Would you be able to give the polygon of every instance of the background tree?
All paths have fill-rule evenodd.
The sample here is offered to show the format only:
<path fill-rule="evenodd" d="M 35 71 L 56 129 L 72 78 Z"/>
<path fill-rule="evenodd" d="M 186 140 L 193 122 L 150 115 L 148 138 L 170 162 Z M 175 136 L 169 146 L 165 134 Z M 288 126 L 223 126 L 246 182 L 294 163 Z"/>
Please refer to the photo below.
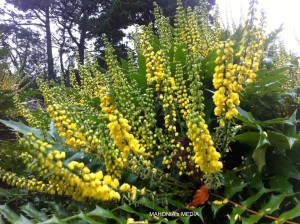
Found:
<path fill-rule="evenodd" d="M 169 17 L 172 25 L 176 11 L 177 1 L 173 0 L 130 0 L 126 1 L 118 0 L 106 1 L 104 13 L 100 17 L 100 19 L 96 18 L 92 18 L 93 22 L 91 24 L 94 26 L 92 30 L 95 36 L 98 36 L 97 41 L 98 48 L 101 48 L 103 45 L 101 38 L 101 34 L 105 33 L 112 44 L 113 43 L 115 46 L 120 45 L 120 42 L 125 35 L 123 30 L 134 24 L 141 25 L 145 25 L 150 23 L 154 24 L 154 2 L 161 8 L 164 13 L 165 17 Z M 183 0 L 183 5 L 185 9 L 189 7 L 193 8 L 198 5 L 203 1 L 195 0 Z M 208 11 L 212 10 L 213 6 L 216 4 L 215 0 L 210 0 L 206 2 Z"/>
<path fill-rule="evenodd" d="M 46 76 L 48 80 L 55 79 L 54 65 L 52 49 L 51 23 L 51 12 L 53 1 L 33 0 L 7 0 L 7 3 L 11 4 L 24 13 L 25 14 L 18 14 L 13 11 L 9 11 L 5 14 L 9 16 L 8 22 L 15 25 L 20 27 L 29 26 L 34 26 L 39 28 L 42 28 L 45 35 L 46 48 L 47 58 L 47 76 Z"/>
<path fill-rule="evenodd" d="M 34 75 L 33 71 L 39 69 L 41 72 L 42 68 L 46 73 L 46 66 L 45 49 L 41 40 L 40 34 L 36 31 L 26 28 L 13 25 L 8 25 L 2 24 L 0 25 L 1 39 L 1 45 L 7 49 L 11 49 L 8 52 L 8 58 L 12 65 L 14 70 L 18 71 L 22 75 L 29 74 Z"/>

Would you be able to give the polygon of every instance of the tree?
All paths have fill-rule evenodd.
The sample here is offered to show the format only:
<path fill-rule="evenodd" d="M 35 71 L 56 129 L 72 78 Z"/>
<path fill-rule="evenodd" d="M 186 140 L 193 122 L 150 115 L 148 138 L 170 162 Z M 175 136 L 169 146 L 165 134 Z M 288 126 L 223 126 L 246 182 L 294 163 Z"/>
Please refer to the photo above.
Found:
<path fill-rule="evenodd" d="M 173 24 L 177 5 L 177 1 L 173 0 L 130 0 L 126 1 L 118 0 L 113 0 L 106 3 L 106 7 L 103 14 L 99 18 L 92 18 L 93 22 L 90 24 L 94 25 L 92 31 L 95 36 L 101 37 L 101 33 L 105 33 L 112 44 L 118 45 L 120 41 L 125 35 L 121 29 L 125 29 L 134 24 L 141 25 L 145 25 L 150 23 L 154 24 L 154 2 L 161 8 L 164 13 L 166 17 L 170 18 L 171 24 Z M 200 0 L 183 0 L 183 5 L 185 9 L 189 7 L 194 8 L 195 6 L 199 6 Z M 207 4 L 207 9 L 209 12 L 216 3 L 215 0 L 208 0 L 206 4 Z M 99 48 L 103 46 L 102 40 L 98 37 L 98 42 Z M 200 2 L 204 2 L 203 0 Z"/>
<path fill-rule="evenodd" d="M 1 42 L 1 46 L 10 50 L 6 53 L 8 58 L 15 70 L 22 75 L 28 74 L 32 74 L 33 70 L 40 69 L 44 66 L 46 61 L 45 56 L 45 50 L 39 33 L 28 28 L 16 26 L 12 24 L 8 25 L 4 24 L 0 24 Z"/>
<path fill-rule="evenodd" d="M 31 25 L 39 27 L 44 29 L 46 40 L 47 64 L 48 65 L 47 78 L 49 80 L 54 80 L 55 78 L 54 66 L 52 48 L 51 25 L 51 19 L 50 21 L 51 13 L 51 6 L 54 1 L 32 0 L 7 0 L 7 3 L 14 5 L 18 9 L 26 13 L 23 15 L 18 15 L 13 12 L 10 13 L 10 17 L 9 22 L 14 24 L 17 26 L 31 26 Z"/>
<path fill-rule="evenodd" d="M 101 13 L 102 13 L 103 5 L 106 1 L 100 0 L 63 0 L 61 1 L 56 1 L 54 9 L 54 14 L 57 21 L 61 28 L 60 29 L 62 33 L 63 40 L 67 40 L 65 34 L 66 32 L 71 39 L 71 40 L 75 45 L 78 51 L 79 59 L 80 63 L 84 64 L 84 58 L 86 45 L 86 41 L 94 37 L 91 33 L 92 22 L 93 22 L 92 18 L 98 18 Z M 63 41 L 61 47 L 67 42 Z"/>

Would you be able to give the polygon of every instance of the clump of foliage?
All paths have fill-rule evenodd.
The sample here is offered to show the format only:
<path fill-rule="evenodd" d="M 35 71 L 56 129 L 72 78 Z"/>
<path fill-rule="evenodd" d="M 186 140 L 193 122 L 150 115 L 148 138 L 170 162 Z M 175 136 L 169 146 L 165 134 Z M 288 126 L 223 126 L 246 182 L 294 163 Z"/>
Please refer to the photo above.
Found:
<path fill-rule="evenodd" d="M 39 90 L 44 97 L 45 109 L 40 108 L 35 116 L 23 105 L 17 95 L 13 98 L 17 109 L 23 116 L 27 123 L 0 120 L 20 134 L 19 143 L 23 153 L 18 157 L 27 167 L 26 172 L 8 167 L 0 168 L 0 179 L 8 185 L 53 195 L 67 196 L 87 205 L 102 203 L 95 210 L 68 217 L 55 217 L 47 221 L 44 213 L 40 213 L 30 204 L 21 208 L 21 212 L 28 218 L 38 221 L 58 223 L 82 219 L 89 223 L 115 221 L 122 223 L 145 220 L 161 223 L 196 222 L 234 223 L 238 222 L 253 223 L 272 219 L 278 223 L 296 223 L 288 220 L 299 216 L 299 191 L 294 183 L 299 183 L 299 134 L 296 128 L 296 112 L 287 111 L 290 117 L 279 118 L 273 117 L 261 122 L 240 107 L 249 107 L 249 96 L 258 95 L 254 100 L 264 101 L 268 94 L 262 87 L 278 91 L 272 97 L 283 97 L 279 85 L 288 81 L 284 78 L 276 79 L 274 86 L 271 80 L 285 75 L 286 68 L 266 70 L 261 63 L 268 41 L 263 31 L 264 17 L 258 22 L 255 16 L 255 0 L 250 2 L 248 19 L 243 27 L 228 36 L 220 27 L 217 14 L 211 24 L 204 2 L 200 8 L 184 10 L 179 0 L 173 28 L 157 7 L 155 13 L 157 35 L 152 32 L 152 24 L 142 27 L 135 37 L 135 53 L 128 52 L 128 60 L 118 60 L 114 55 L 114 50 L 104 36 L 106 70 L 98 68 L 97 62 L 86 58 L 87 65 L 79 65 L 80 81 L 76 78 L 74 70 L 69 71 L 72 88 L 59 84 L 37 80 Z M 10 221 L 25 219 L 23 215 L 13 214 L 10 208 L 4 204 L 0 211 Z M 197 216 L 187 217 L 182 212 L 191 212 Z M 35 213 L 28 214 L 28 205 Z M 167 216 L 159 217 L 164 211 Z M 212 200 L 207 201 L 209 193 Z"/>

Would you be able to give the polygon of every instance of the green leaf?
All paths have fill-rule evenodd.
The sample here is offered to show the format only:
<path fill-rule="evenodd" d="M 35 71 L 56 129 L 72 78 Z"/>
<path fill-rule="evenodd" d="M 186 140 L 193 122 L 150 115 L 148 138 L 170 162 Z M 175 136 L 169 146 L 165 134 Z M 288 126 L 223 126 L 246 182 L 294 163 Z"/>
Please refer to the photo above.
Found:
<path fill-rule="evenodd" d="M 47 220 L 47 218 L 46 214 L 37 210 L 36 209 L 32 204 L 33 203 L 28 203 L 25 205 L 21 206 L 21 210 L 27 214 L 25 215 L 27 215 L 32 218 L 39 222 Z"/>
<path fill-rule="evenodd" d="M 83 220 L 86 221 L 91 224 L 102 224 L 106 223 L 105 220 L 102 222 L 97 221 L 91 218 L 87 215 L 82 212 L 80 212 L 77 216 Z"/>
<path fill-rule="evenodd" d="M 72 161 L 75 161 L 83 159 L 85 154 L 82 152 L 77 152 L 75 153 L 70 157 L 64 161 L 64 165 L 68 166 L 67 165 Z"/>
<path fill-rule="evenodd" d="M 16 131 L 25 135 L 28 135 L 29 133 L 33 133 L 37 138 L 42 139 L 43 139 L 43 136 L 41 130 L 34 128 L 32 128 L 24 124 L 20 121 L 21 122 L 17 122 L 10 120 L 4 120 L 0 119 L 0 122 L 11 128 Z"/>
<path fill-rule="evenodd" d="M 252 147 L 253 148 L 255 148 L 257 145 L 259 141 L 260 135 L 260 133 L 258 132 L 246 132 L 235 136 L 234 139 L 241 142 L 241 143 L 245 143 Z"/>
<path fill-rule="evenodd" d="M 186 58 L 186 52 L 185 54 L 184 49 L 186 49 L 187 45 L 185 44 L 181 44 L 183 45 L 180 45 L 177 49 L 175 53 L 175 61 L 182 62 L 182 64 L 185 64 Z"/>
<path fill-rule="evenodd" d="M 237 107 L 237 109 L 239 113 L 237 116 L 237 120 L 238 119 L 246 124 L 247 126 L 257 128 L 258 124 L 258 123 L 254 118 L 250 112 L 247 112 L 242 109 L 243 108 Z"/>
<path fill-rule="evenodd" d="M 131 170 L 125 170 L 122 175 L 122 179 L 121 182 L 125 182 L 129 184 L 135 184 L 137 182 L 138 178 L 139 177 L 135 174 L 131 172 L 129 171 Z"/>
<path fill-rule="evenodd" d="M 156 205 L 151 201 L 148 199 L 144 197 L 143 197 L 140 199 L 135 203 L 143 205 L 154 210 L 154 211 L 161 212 L 166 212 L 169 210 L 160 207 Z"/>
<path fill-rule="evenodd" d="M 260 198 L 266 193 L 274 191 L 271 189 L 267 189 L 263 187 L 257 192 L 257 193 L 247 198 L 245 201 L 241 202 L 241 204 L 247 207 L 251 207 L 253 203 L 257 201 Z"/>
<path fill-rule="evenodd" d="M 137 52 L 137 59 L 139 67 L 139 74 L 145 77 L 146 77 L 146 61 L 144 56 L 141 52 Z"/>
<path fill-rule="evenodd" d="M 0 212 L 9 222 L 14 223 L 19 219 L 19 216 L 13 211 L 5 204 L 4 205 L 0 205 Z"/>
<path fill-rule="evenodd" d="M 287 156 L 279 154 L 273 154 L 269 156 L 268 155 L 267 167 L 269 168 L 269 172 L 276 175 L 279 175 L 286 178 L 294 178 L 300 180 L 300 174 L 296 167 Z"/>
<path fill-rule="evenodd" d="M 260 132 L 260 136 L 259 141 L 256 147 L 256 149 L 259 148 L 265 147 L 270 145 L 270 143 L 267 138 L 267 134 L 261 130 Z"/>
<path fill-rule="evenodd" d="M 123 220 L 117 217 L 110 211 L 102 208 L 98 206 L 96 206 L 96 208 L 92 211 L 86 214 L 86 215 L 91 216 L 95 216 L 108 218 L 113 219 L 116 221 L 118 221 L 120 223 L 126 223 L 126 220 Z"/>
<path fill-rule="evenodd" d="M 272 194 L 270 199 L 265 206 L 262 207 L 259 211 L 265 214 L 270 214 L 279 209 L 280 207 L 280 205 L 287 195 L 286 194 L 282 194 L 276 195 Z"/>
<path fill-rule="evenodd" d="M 296 203 L 298 204 L 293 208 L 288 211 L 285 212 L 280 215 L 279 218 L 284 220 L 288 220 L 293 219 L 300 216 L 300 203 Z"/>
<path fill-rule="evenodd" d="M 127 212 L 136 214 L 137 215 L 140 217 L 146 218 L 147 219 L 151 217 L 147 214 L 145 213 L 138 212 L 133 209 L 128 205 L 126 204 L 123 204 L 117 208 Z"/>
<path fill-rule="evenodd" d="M 19 215 L 21 216 L 14 222 L 12 223 L 17 224 L 32 224 L 35 223 L 29 220 L 25 217 L 23 215 Z"/>
<path fill-rule="evenodd" d="M 190 217 L 188 216 L 181 216 L 180 219 L 184 224 L 189 224 L 190 222 L 189 221 Z"/>
<path fill-rule="evenodd" d="M 264 146 L 259 148 L 256 148 L 254 151 L 252 155 L 252 157 L 254 161 L 258 168 L 258 169 L 260 173 L 262 169 L 266 164 L 266 158 L 265 160 L 266 148 L 268 147 Z"/>
<path fill-rule="evenodd" d="M 253 214 L 248 217 L 249 218 L 242 217 L 243 224 L 258 223 L 258 222 L 262 217 L 262 215 L 260 214 Z"/>
<path fill-rule="evenodd" d="M 63 139 L 59 134 L 59 133 L 54 125 L 54 123 L 52 120 L 50 124 L 50 129 L 49 134 L 52 138 L 61 143 L 65 142 L 64 141 Z"/>
<path fill-rule="evenodd" d="M 240 207 L 234 207 L 230 215 L 230 224 L 232 224 L 236 223 L 236 222 L 235 218 L 238 217 L 242 216 L 240 215 L 246 210 Z"/>
<path fill-rule="evenodd" d="M 285 177 L 279 176 L 275 176 L 274 178 L 270 180 L 270 187 L 276 191 L 283 193 L 293 193 L 293 186 Z"/>
<path fill-rule="evenodd" d="M 59 219 L 54 215 L 52 218 L 45 221 L 38 223 L 41 224 L 66 224 L 66 222 L 63 222 L 63 221 Z"/>
<path fill-rule="evenodd" d="M 185 208 L 186 206 L 181 202 L 176 200 L 170 199 L 169 198 L 168 203 L 176 207 L 177 208 Z"/>
<path fill-rule="evenodd" d="M 12 194 L 9 190 L 1 188 L 0 189 L 0 196 L 3 197 L 7 198 L 7 199 L 12 196 Z M 2 165 L 1 168 L 3 168 Z"/>
<path fill-rule="evenodd" d="M 243 183 L 236 181 L 233 179 L 232 178 L 232 183 L 230 183 L 230 184 L 226 186 L 224 193 L 225 198 L 228 198 L 229 199 L 235 194 L 242 191 L 243 190 L 246 185 L 247 187 L 247 183 Z"/>
<path fill-rule="evenodd" d="M 200 207 L 196 208 L 186 208 L 189 210 L 197 213 L 198 217 L 203 221 L 201 222 L 204 222 L 203 213 L 203 211 L 202 211 L 204 207 Z"/>
<path fill-rule="evenodd" d="M 0 213 L 0 224 L 5 224 L 4 220 L 2 219 L 2 215 Z"/>
<path fill-rule="evenodd" d="M 273 146 L 276 151 L 282 153 L 286 150 L 291 148 L 292 147 L 294 143 L 297 139 L 293 138 L 289 138 L 286 136 L 280 133 L 272 131 L 268 131 L 267 133 L 268 137 L 267 138 L 272 146 Z"/>

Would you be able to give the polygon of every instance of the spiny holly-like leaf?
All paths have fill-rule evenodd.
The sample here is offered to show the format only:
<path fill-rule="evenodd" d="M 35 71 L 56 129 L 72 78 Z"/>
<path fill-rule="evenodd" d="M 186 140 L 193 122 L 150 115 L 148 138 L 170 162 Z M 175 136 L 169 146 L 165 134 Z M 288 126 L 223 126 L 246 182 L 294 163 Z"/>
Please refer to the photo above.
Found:
<path fill-rule="evenodd" d="M 14 223 L 19 219 L 19 216 L 5 204 L 4 205 L 0 205 L 0 212 L 4 217 L 4 218 L 8 220 L 9 222 Z"/>
<path fill-rule="evenodd" d="M 280 154 L 274 154 L 269 156 L 268 155 L 268 159 L 267 166 L 269 169 L 271 173 L 284 177 L 289 178 L 294 178 L 300 180 L 300 173 L 296 167 L 291 161 L 288 157 Z"/>
<path fill-rule="evenodd" d="M 118 222 L 121 223 L 126 223 L 126 221 L 121 219 L 117 217 L 110 211 L 102 208 L 98 206 L 96 206 L 96 208 L 92 211 L 86 214 L 86 215 L 91 216 L 95 216 L 102 217 L 106 218 L 113 219 Z"/>
<path fill-rule="evenodd" d="M 293 219 L 300 216 L 300 203 L 296 203 L 298 204 L 293 208 L 288 211 L 285 212 L 280 215 L 279 218 L 284 220 L 288 220 Z M 283 222 L 278 222 L 281 223 L 285 223 Z"/>
<path fill-rule="evenodd" d="M 26 205 L 21 206 L 21 210 L 24 212 L 30 217 L 34 219 L 39 222 L 47 220 L 47 218 L 46 214 L 37 210 L 36 209 L 31 203 L 27 203 Z"/>
<path fill-rule="evenodd" d="M 23 215 L 19 215 L 21 216 L 14 222 L 12 223 L 17 224 L 33 224 L 36 223 L 29 220 L 25 217 Z"/>
<path fill-rule="evenodd" d="M 272 131 L 268 131 L 267 133 L 268 135 L 268 139 L 269 141 L 276 151 L 281 152 L 283 152 L 288 149 L 291 149 L 296 141 L 298 140 L 297 138 L 289 137 L 286 136 L 280 133 Z"/>
<path fill-rule="evenodd" d="M 256 148 L 254 151 L 252 155 L 252 157 L 254 161 L 258 168 L 258 169 L 260 173 L 262 169 L 266 164 L 266 158 L 265 160 L 266 148 L 268 147 L 264 146 L 259 148 Z"/>
<path fill-rule="evenodd" d="M 143 197 L 137 201 L 137 203 L 145 206 L 154 210 L 154 211 L 161 212 L 168 212 L 168 210 L 160 207 L 156 205 L 151 201 L 148 199 L 144 197 Z"/>
<path fill-rule="evenodd" d="M 248 183 L 242 183 L 236 178 L 236 174 L 234 171 L 230 171 L 225 173 L 224 174 L 224 186 L 226 186 L 224 192 L 224 197 L 229 199 L 235 194 L 238 192 L 242 191 L 245 186 L 247 186 Z"/>
<path fill-rule="evenodd" d="M 196 213 L 202 221 L 203 222 L 204 222 L 203 213 L 203 211 L 202 211 L 204 207 L 202 206 L 203 207 L 193 208 L 186 208 L 189 210 Z"/>
<path fill-rule="evenodd" d="M 235 136 L 234 139 L 243 143 L 246 143 L 247 144 L 253 148 L 255 148 L 257 145 L 258 141 L 260 137 L 260 136 L 259 132 L 246 132 Z"/>
<path fill-rule="evenodd" d="M 123 204 L 117 208 L 120 209 L 129 213 L 132 213 L 138 215 L 140 217 L 146 218 L 146 219 L 150 217 L 149 214 L 145 214 L 145 213 L 138 212 L 133 209 L 128 205 L 126 204 Z"/>
<path fill-rule="evenodd" d="M 41 130 L 34 128 L 32 128 L 24 124 L 20 121 L 21 122 L 17 122 L 10 120 L 4 120 L 0 119 L 0 122 L 16 131 L 25 135 L 28 135 L 29 133 L 33 133 L 37 138 L 42 139 L 43 139 L 43 136 Z"/>
<path fill-rule="evenodd" d="M 188 216 L 181 216 L 180 219 L 184 224 L 189 224 L 190 222 L 189 221 L 190 217 Z"/>
<path fill-rule="evenodd" d="M 243 122 L 250 127 L 255 127 L 253 128 L 257 127 L 258 123 L 254 118 L 250 112 L 246 112 L 246 111 L 239 107 L 237 107 L 237 109 L 239 113 L 237 117 L 239 120 Z"/>
<path fill-rule="evenodd" d="M 0 224 L 5 224 L 3 218 L 2 220 L 2 215 L 0 213 Z"/>
<path fill-rule="evenodd" d="M 238 192 L 242 191 L 245 186 L 247 186 L 247 183 L 243 183 L 232 180 L 235 181 L 229 186 L 227 186 L 224 192 L 224 196 L 227 198 L 231 198 L 232 196 Z"/>
<path fill-rule="evenodd" d="M 82 219 L 82 220 L 86 221 L 91 224 L 102 224 L 102 223 L 104 224 L 105 223 L 105 219 L 103 222 L 97 221 L 88 216 L 82 212 L 79 214 L 78 213 L 78 218 Z"/>
<path fill-rule="evenodd" d="M 38 223 L 40 224 L 66 224 L 66 222 L 63 222 L 63 221 L 59 219 L 54 215 L 52 218 L 47 220 L 43 222 Z"/>
<path fill-rule="evenodd" d="M 287 178 L 280 176 L 276 176 L 272 179 L 271 179 L 269 183 L 270 183 L 271 188 L 279 192 L 286 193 L 293 193 L 293 185 L 289 182 Z"/>
<path fill-rule="evenodd" d="M 272 194 L 270 199 L 265 206 L 260 209 L 260 213 L 261 212 L 265 214 L 270 214 L 279 209 L 280 207 L 280 205 L 284 199 L 285 199 L 287 195 L 286 194 L 282 194 L 276 195 Z"/>
<path fill-rule="evenodd" d="M 266 193 L 273 191 L 272 189 L 267 189 L 263 187 L 264 188 L 262 188 L 255 194 L 247 198 L 245 201 L 241 202 L 241 204 L 247 207 L 251 207 L 253 203 L 254 203 Z"/>
<path fill-rule="evenodd" d="M 60 137 L 60 136 L 55 126 L 54 127 L 54 122 L 52 121 L 51 120 L 50 127 L 49 135 L 54 139 L 61 143 L 62 143 L 64 142 L 62 137 Z"/>

